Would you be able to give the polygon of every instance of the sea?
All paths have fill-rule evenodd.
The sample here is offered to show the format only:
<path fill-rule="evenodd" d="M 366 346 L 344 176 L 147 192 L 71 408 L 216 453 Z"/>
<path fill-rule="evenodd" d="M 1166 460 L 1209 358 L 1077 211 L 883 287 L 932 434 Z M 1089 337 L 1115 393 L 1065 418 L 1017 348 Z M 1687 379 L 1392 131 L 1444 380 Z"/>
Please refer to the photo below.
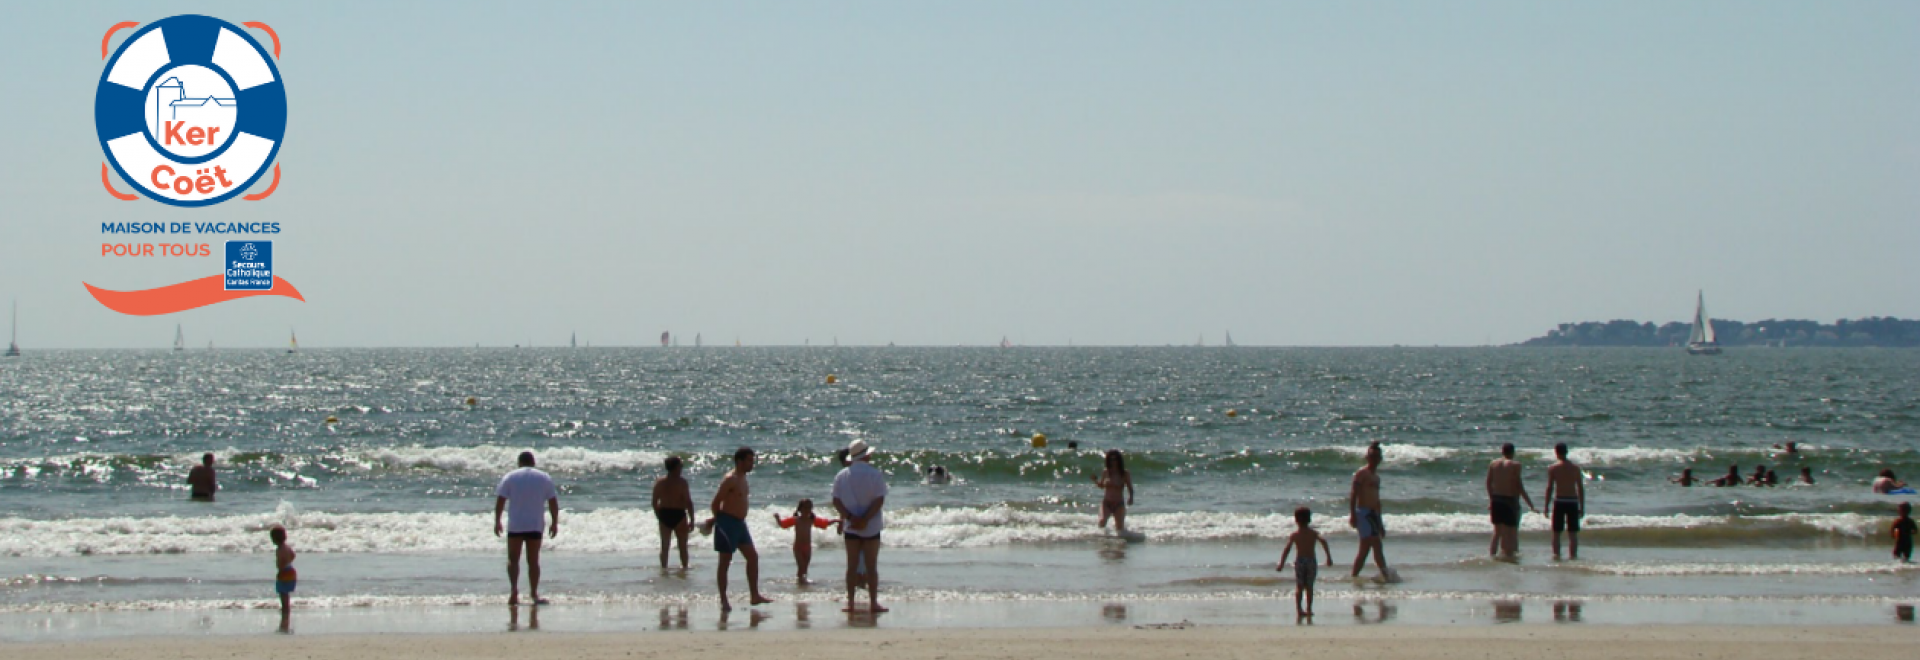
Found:
<path fill-rule="evenodd" d="M 1360 623 L 1391 606 L 1440 616 L 1576 610 L 1599 620 L 1847 620 L 1913 610 L 1920 570 L 1891 559 L 1888 529 L 1900 497 L 1872 494 L 1868 482 L 1883 468 L 1910 479 L 1920 465 L 1920 350 L 1735 348 L 1711 358 L 1671 349 L 1429 348 L 757 348 L 687 348 L 46 351 L 0 363 L 0 637 L 31 638 L 59 629 L 112 630 L 120 613 L 167 612 L 167 621 L 212 621 L 273 607 L 270 526 L 285 525 L 299 554 L 299 607 L 376 628 L 400 611 L 414 617 L 506 602 L 503 544 L 492 532 L 493 487 L 525 449 L 558 481 L 564 519 L 545 551 L 542 595 L 610 621 L 669 622 L 716 608 L 711 540 L 694 536 L 692 570 L 662 569 L 648 494 L 667 456 L 683 457 L 697 502 L 704 507 L 738 446 L 756 450 L 751 523 L 769 596 L 824 609 L 841 595 L 842 545 L 828 533 L 815 536 L 811 586 L 797 583 L 792 535 L 773 522 L 808 497 L 828 513 L 835 450 L 864 439 L 891 481 L 881 569 L 883 598 L 908 609 L 1009 626 L 1067 610 L 1110 621 L 1133 607 L 1177 617 L 1291 615 L 1292 570 L 1274 570 L 1297 506 L 1311 507 L 1337 564 L 1320 570 L 1319 598 L 1351 607 Z M 1555 442 L 1586 470 L 1589 507 L 1578 560 L 1552 559 L 1545 516 L 1526 515 L 1517 562 L 1489 559 L 1483 473 L 1501 443 L 1515 443 L 1537 502 Z M 1383 443 L 1382 492 L 1392 582 L 1347 579 L 1357 542 L 1343 515 L 1348 481 L 1369 442 Z M 1107 449 L 1124 451 L 1137 493 L 1126 522 L 1145 538 L 1125 540 L 1095 525 L 1100 493 L 1091 482 Z M 1781 475 L 1779 487 L 1682 488 L 1669 481 L 1686 467 L 1708 478 L 1762 464 Z M 216 454 L 221 487 L 216 503 L 189 501 L 184 476 L 206 451 Z M 929 466 L 946 467 L 952 483 L 925 484 Z M 1817 483 L 1795 484 L 1803 467 Z"/>

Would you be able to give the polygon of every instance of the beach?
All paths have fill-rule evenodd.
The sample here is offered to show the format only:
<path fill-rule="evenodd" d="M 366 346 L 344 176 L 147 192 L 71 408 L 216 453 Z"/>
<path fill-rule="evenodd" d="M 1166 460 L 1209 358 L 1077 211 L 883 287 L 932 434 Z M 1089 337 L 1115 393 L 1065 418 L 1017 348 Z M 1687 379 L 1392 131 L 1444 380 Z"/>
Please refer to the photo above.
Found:
<path fill-rule="evenodd" d="M 1011 630 L 865 630 L 849 632 L 778 632 L 743 634 L 729 632 L 569 634 L 258 636 L 226 638 L 171 638 L 17 645 L 11 651 L 46 660 L 157 660 L 216 657 L 298 657 L 307 660 L 358 660 L 369 657 L 398 659 L 456 657 L 480 660 L 495 658 L 773 658 L 839 660 L 868 657 L 898 660 L 959 660 L 973 658 L 1095 657 L 1110 660 L 1158 660 L 1166 658 L 1398 658 L 1408 660 L 1439 660 L 1452 658 L 1521 659 L 1561 658 L 1572 660 L 1629 657 L 1657 660 L 1699 660 L 1764 657 L 1775 660 L 1900 657 L 1920 643 L 1920 630 L 1913 627 L 1790 626 L 1780 627 L 1670 626 L 1625 628 L 1519 625 L 1496 628 L 1399 627 L 1395 628 L 1148 626 L 1121 628 L 1051 628 Z"/>
<path fill-rule="evenodd" d="M 1292 572 L 1273 570 L 1297 506 L 1311 507 L 1337 566 L 1320 568 L 1321 627 L 1381 622 L 1414 626 L 1569 620 L 1599 625 L 1891 625 L 1911 621 L 1920 569 L 1888 558 L 1893 506 L 1911 497 L 1875 495 L 1866 486 L 1875 469 L 1920 470 L 1911 438 L 1920 431 L 1920 357 L 1903 352 L 1774 351 L 1704 362 L 1665 350 L 1268 349 L 599 348 L 506 350 L 424 349 L 187 352 L 81 351 L 47 353 L 6 365 L 0 395 L 0 492 L 13 508 L 0 518 L 0 641 L 31 642 L 208 633 L 247 636 L 272 625 L 271 526 L 284 525 L 300 558 L 293 627 L 298 634 L 445 634 L 506 630 L 502 545 L 490 526 L 494 484 L 530 449 L 560 486 L 561 531 L 544 549 L 545 631 L 618 634 L 685 618 L 688 631 L 720 630 L 711 538 L 693 537 L 691 570 L 661 569 L 647 492 L 665 457 L 683 456 L 696 505 L 703 509 L 736 446 L 758 450 L 748 524 L 762 553 L 762 588 L 781 603 L 724 623 L 770 632 L 832 626 L 845 554 L 835 534 L 816 534 L 811 587 L 796 583 L 790 533 L 774 523 L 803 497 L 826 502 L 836 448 L 868 441 L 890 485 L 881 567 L 885 625 L 922 630 L 1125 626 L 1180 621 L 1227 627 L 1291 624 Z M 1490 560 L 1482 475 L 1501 442 L 1514 442 L 1537 501 L 1553 443 L 1566 442 L 1585 471 L 1588 504 L 1578 561 L 1551 559 L 1547 517 L 1524 515 L 1517 561 Z M 1386 554 L 1400 581 L 1346 580 L 1358 538 L 1343 516 L 1347 482 L 1374 441 L 1380 442 Z M 1090 481 L 1106 449 L 1123 450 L 1139 496 L 1126 522 L 1142 539 L 1121 539 L 1095 525 L 1100 494 Z M 1730 464 L 1812 472 L 1817 485 L 1683 489 L 1667 481 L 1683 467 L 1711 476 Z M 221 487 L 217 502 L 188 502 L 184 477 L 205 451 L 216 455 Z M 918 477 L 928 465 L 947 467 L 953 482 L 933 485 Z"/>

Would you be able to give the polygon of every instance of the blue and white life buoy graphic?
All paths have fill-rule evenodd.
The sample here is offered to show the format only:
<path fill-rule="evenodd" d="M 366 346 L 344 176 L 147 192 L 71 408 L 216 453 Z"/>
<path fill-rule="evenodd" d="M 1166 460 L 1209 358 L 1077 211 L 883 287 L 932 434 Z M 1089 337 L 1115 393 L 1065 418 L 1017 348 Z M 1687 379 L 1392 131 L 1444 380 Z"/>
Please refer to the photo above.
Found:
<path fill-rule="evenodd" d="M 95 108 L 96 130 L 106 159 L 119 175 L 151 199 L 177 206 L 205 206 L 225 201 L 248 189 L 273 163 L 284 137 L 287 115 L 285 88 L 280 73 L 265 49 L 240 27 L 206 16 L 180 15 L 150 23 L 127 38 L 108 61 L 97 88 Z"/>

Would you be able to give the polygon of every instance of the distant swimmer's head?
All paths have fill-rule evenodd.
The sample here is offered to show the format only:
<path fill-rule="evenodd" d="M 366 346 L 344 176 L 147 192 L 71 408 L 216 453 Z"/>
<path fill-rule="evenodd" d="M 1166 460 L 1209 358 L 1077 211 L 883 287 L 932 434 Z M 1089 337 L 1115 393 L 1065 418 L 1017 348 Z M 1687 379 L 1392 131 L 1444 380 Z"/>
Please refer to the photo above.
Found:
<path fill-rule="evenodd" d="M 1801 474 L 1804 476 L 1811 476 L 1811 467 L 1801 467 Z"/>
<path fill-rule="evenodd" d="M 531 451 L 522 451 L 518 457 L 518 465 L 521 467 L 534 467 L 536 463 L 534 455 Z"/>
<path fill-rule="evenodd" d="M 753 469 L 755 461 L 755 451 L 749 447 L 742 446 L 736 449 L 733 458 L 736 471 L 745 472 L 749 472 Z"/>
<path fill-rule="evenodd" d="M 1070 450 L 1078 450 L 1078 445 L 1077 441 L 1073 441 L 1069 440 L 1067 447 Z"/>
<path fill-rule="evenodd" d="M 1125 460 L 1122 452 L 1117 449 L 1110 449 L 1105 454 L 1105 464 L 1106 468 L 1113 471 L 1118 474 L 1122 474 L 1126 472 Z"/>
<path fill-rule="evenodd" d="M 1556 444 L 1554 448 L 1556 457 L 1563 460 L 1567 458 L 1568 451 L 1568 447 L 1566 443 L 1562 442 Z"/>
<path fill-rule="evenodd" d="M 1380 443 L 1376 441 L 1370 443 L 1365 452 L 1365 461 L 1369 467 L 1377 467 L 1383 460 L 1383 452 Z"/>
<path fill-rule="evenodd" d="M 1501 447 L 1501 453 L 1503 457 L 1511 459 L 1515 456 L 1515 446 L 1511 443 L 1504 443 Z"/>
<path fill-rule="evenodd" d="M 205 453 L 202 457 L 202 463 L 204 466 L 211 467 L 214 465 L 215 459 L 214 454 L 210 453 Z"/>
<path fill-rule="evenodd" d="M 665 461 L 665 468 L 670 475 L 677 476 L 682 472 L 683 467 L 683 463 L 682 459 L 676 456 L 669 456 Z"/>
<path fill-rule="evenodd" d="M 1692 472 L 1691 468 L 1683 468 L 1682 472 L 1682 476 L 1688 478 L 1692 478 Z"/>
<path fill-rule="evenodd" d="M 1305 527 L 1311 524 L 1311 510 L 1307 506 L 1296 507 L 1294 514 L 1294 518 L 1300 527 Z"/>
<path fill-rule="evenodd" d="M 1784 448 L 1787 453 L 1797 453 L 1797 443 L 1794 441 L 1788 441 L 1784 444 Z"/>
<path fill-rule="evenodd" d="M 859 439 L 855 439 L 847 446 L 847 456 L 849 461 L 870 461 L 872 453 L 872 448 L 863 440 Z"/>
<path fill-rule="evenodd" d="M 269 536 L 272 543 L 277 546 L 284 545 L 287 539 L 287 530 L 282 526 L 277 524 L 269 529 Z"/>

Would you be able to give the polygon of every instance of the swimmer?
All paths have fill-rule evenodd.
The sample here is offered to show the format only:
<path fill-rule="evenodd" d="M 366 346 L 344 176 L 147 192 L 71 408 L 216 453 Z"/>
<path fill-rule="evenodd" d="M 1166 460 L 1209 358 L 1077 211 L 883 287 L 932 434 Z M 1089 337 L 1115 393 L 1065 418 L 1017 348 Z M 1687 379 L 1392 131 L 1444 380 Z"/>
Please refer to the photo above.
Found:
<path fill-rule="evenodd" d="M 1106 451 L 1104 471 L 1095 478 L 1095 484 L 1104 490 L 1099 521 L 1099 526 L 1104 529 L 1109 518 L 1114 519 L 1116 531 L 1121 534 L 1126 534 L 1125 521 L 1126 507 L 1133 505 L 1134 491 L 1130 475 L 1125 466 L 1124 456 L 1120 450 L 1115 449 Z"/>
<path fill-rule="evenodd" d="M 1697 482 L 1701 481 L 1693 476 L 1691 468 L 1683 468 L 1681 475 L 1677 477 L 1670 478 L 1670 483 L 1675 483 L 1685 487 L 1691 487 Z"/>
<path fill-rule="evenodd" d="M 812 533 L 814 529 L 827 529 L 840 521 L 821 518 L 815 514 L 813 501 L 809 498 L 803 498 L 798 501 L 796 510 L 792 516 L 783 518 L 776 513 L 774 517 L 779 526 L 784 529 L 793 529 L 795 536 L 792 546 L 792 551 L 797 567 L 797 584 L 805 585 L 809 583 L 808 574 L 813 546 Z"/>

